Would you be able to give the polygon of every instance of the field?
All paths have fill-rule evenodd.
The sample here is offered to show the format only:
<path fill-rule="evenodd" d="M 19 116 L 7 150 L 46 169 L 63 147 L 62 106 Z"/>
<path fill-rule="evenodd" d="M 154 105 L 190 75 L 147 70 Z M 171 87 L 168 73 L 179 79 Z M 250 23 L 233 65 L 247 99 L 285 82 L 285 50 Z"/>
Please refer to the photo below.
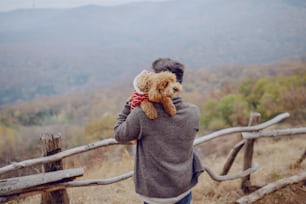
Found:
<path fill-rule="evenodd" d="M 304 171 L 306 168 L 305 160 L 300 167 L 294 167 L 294 164 L 305 150 L 305 135 L 299 136 L 286 136 L 279 138 L 263 138 L 256 141 L 254 155 L 254 161 L 259 163 L 260 167 L 251 177 L 252 184 L 261 186 L 279 179 L 291 176 Z M 135 193 L 132 178 L 121 182 L 105 186 L 99 186 L 76 188 L 70 188 L 68 191 L 70 197 L 71 203 L 80 204 L 89 203 L 93 204 L 104 203 L 114 204 L 129 203 L 142 203 Z M 85 176 L 80 179 L 100 179 L 113 177 L 129 171 L 133 169 L 133 161 L 123 146 L 113 146 L 98 150 L 95 150 L 95 154 L 91 159 L 92 165 L 85 167 Z M 244 195 L 240 188 L 240 180 L 227 181 L 219 183 L 214 181 L 205 173 L 201 175 L 198 185 L 193 190 L 193 204 L 200 204 L 204 203 L 211 204 L 221 204 L 232 203 Z M 239 135 L 232 135 L 222 138 L 197 146 L 197 149 L 208 149 L 206 155 L 201 155 L 202 161 L 216 172 L 221 172 L 227 153 L 231 148 L 239 139 Z M 305 183 L 291 185 L 265 197 L 255 203 L 259 204 L 281 203 L 288 204 L 304 204 L 306 199 L 306 190 Z M 229 174 L 240 172 L 242 165 L 243 148 L 237 158 Z M 40 196 L 33 196 L 17 203 L 30 204 L 40 203 Z M 80 159 L 76 157 L 72 160 Z"/>
<path fill-rule="evenodd" d="M 215 69 L 199 69 L 186 73 L 182 97 L 199 106 L 201 113 L 200 130 L 199 135 L 204 135 L 223 128 L 242 126 L 247 124 L 250 112 L 260 112 L 262 122 L 266 121 L 281 113 L 288 112 L 291 116 L 283 122 L 271 128 L 306 127 L 306 61 L 293 61 L 261 66 L 226 66 Z M 127 82 L 122 83 L 96 92 L 57 96 L 12 104 L 0 107 L 0 167 L 11 163 L 41 156 L 40 135 L 46 132 L 58 132 L 62 134 L 64 150 L 83 145 L 113 136 L 113 126 L 124 101 L 130 93 L 131 89 Z M 262 138 L 257 140 L 255 144 L 254 161 L 261 166 L 251 177 L 252 184 L 261 186 L 279 179 L 288 177 L 304 171 L 306 167 L 306 160 L 298 168 L 292 165 L 300 158 L 306 147 L 305 135 L 285 136 L 278 138 Z M 114 177 L 126 172 L 133 170 L 133 160 L 127 152 L 125 146 L 119 145 L 96 150 L 69 158 L 64 160 L 66 169 L 84 167 L 85 175 L 81 179 L 102 179 Z M 112 203 L 142 203 L 135 193 L 132 178 L 118 183 L 106 186 L 97 186 L 68 189 L 71 203 L 81 204 Z M 240 180 L 228 181 L 220 183 L 213 181 L 205 172 L 200 178 L 198 185 L 193 190 L 193 204 L 207 203 L 212 204 L 232 203 L 244 195 L 240 188 Z M 218 138 L 196 147 L 204 163 L 210 167 L 217 173 L 221 172 L 227 156 L 232 147 L 240 140 L 240 135 L 231 135 Z M 306 197 L 305 180 L 304 183 L 289 186 L 260 200 L 257 204 L 261 203 L 268 204 L 280 203 L 305 204 Z M 238 156 L 229 174 L 236 174 L 242 170 L 243 150 Z M 11 203 L 33 204 L 40 203 L 40 196 L 34 196 Z M 33 168 L 26 171 L 13 172 L 10 176 L 33 174 Z"/>

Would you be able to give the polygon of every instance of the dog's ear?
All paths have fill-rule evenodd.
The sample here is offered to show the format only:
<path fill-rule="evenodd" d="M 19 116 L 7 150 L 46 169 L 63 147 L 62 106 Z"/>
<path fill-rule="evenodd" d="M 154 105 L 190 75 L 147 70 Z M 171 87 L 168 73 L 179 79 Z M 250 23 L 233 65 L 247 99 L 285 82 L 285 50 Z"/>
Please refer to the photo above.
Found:
<path fill-rule="evenodd" d="M 155 83 L 154 82 L 148 92 L 148 97 L 150 101 L 155 102 L 160 102 L 161 98 L 161 94 L 159 90 L 157 88 L 157 84 Z"/>
<path fill-rule="evenodd" d="M 169 80 L 165 79 L 161 80 L 160 79 L 160 83 L 157 83 L 156 89 L 161 93 L 164 91 L 162 90 L 165 90 L 169 84 Z"/>
<path fill-rule="evenodd" d="M 159 75 L 157 82 L 158 80 L 157 86 L 156 88 L 162 93 L 169 85 L 170 83 L 174 83 L 176 82 L 176 78 L 174 74 L 169 72 L 162 72 L 157 74 Z"/>
<path fill-rule="evenodd" d="M 150 101 L 155 102 L 160 102 L 162 96 L 161 92 L 162 94 L 161 83 L 162 81 L 158 78 L 158 74 L 155 74 L 155 77 L 151 79 L 151 84 L 150 88 L 148 92 L 148 97 Z"/>

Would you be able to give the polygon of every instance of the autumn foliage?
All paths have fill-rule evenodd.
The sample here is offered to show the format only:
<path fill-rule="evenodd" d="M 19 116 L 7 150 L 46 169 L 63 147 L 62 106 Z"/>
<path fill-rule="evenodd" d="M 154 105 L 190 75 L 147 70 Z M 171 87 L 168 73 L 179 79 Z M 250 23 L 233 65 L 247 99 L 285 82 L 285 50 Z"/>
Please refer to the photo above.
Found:
<path fill-rule="evenodd" d="M 198 105 L 201 110 L 201 133 L 234 126 L 246 126 L 250 111 L 255 111 L 261 113 L 262 120 L 265 121 L 282 112 L 290 112 L 290 118 L 286 121 L 288 125 L 299 126 L 306 123 L 306 62 L 283 62 L 278 64 L 266 65 L 225 66 L 212 68 L 203 68 L 195 70 L 187 70 L 183 85 L 184 89 L 182 95 L 185 99 Z M 0 107 L 0 165 L 2 166 L 15 161 L 19 161 L 25 158 L 40 156 L 39 136 L 45 132 L 60 132 L 64 138 L 64 147 L 68 148 L 93 142 L 104 138 L 113 137 L 113 126 L 118 113 L 132 91 L 131 78 L 106 89 L 90 93 L 78 93 L 69 95 L 48 97 Z"/>

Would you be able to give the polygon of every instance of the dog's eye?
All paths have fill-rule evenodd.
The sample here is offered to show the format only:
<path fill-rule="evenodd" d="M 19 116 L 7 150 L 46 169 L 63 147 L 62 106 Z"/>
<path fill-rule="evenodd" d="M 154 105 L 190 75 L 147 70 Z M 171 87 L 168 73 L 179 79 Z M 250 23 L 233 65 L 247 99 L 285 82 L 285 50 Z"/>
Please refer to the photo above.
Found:
<path fill-rule="evenodd" d="M 180 90 L 176 87 L 173 88 L 174 92 L 178 92 Z"/>

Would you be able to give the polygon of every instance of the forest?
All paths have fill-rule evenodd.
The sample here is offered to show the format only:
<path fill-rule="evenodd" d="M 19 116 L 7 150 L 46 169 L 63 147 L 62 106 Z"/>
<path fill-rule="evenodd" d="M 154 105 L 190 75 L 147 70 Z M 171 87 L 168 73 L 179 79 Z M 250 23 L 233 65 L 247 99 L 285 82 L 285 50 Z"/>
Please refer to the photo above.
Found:
<path fill-rule="evenodd" d="M 290 113 L 290 117 L 283 122 L 277 125 L 278 128 L 305 127 L 306 123 L 306 61 L 284 61 L 278 63 L 259 65 L 237 65 L 213 67 L 203 67 L 199 69 L 186 70 L 181 94 L 185 101 L 191 102 L 199 106 L 201 112 L 200 131 L 198 137 L 228 127 L 247 126 L 250 112 L 260 112 L 262 122 L 266 121 L 279 114 L 285 112 Z M 92 143 L 96 141 L 112 137 L 114 123 L 125 101 L 132 92 L 132 77 L 97 91 L 86 92 L 37 98 L 30 101 L 0 106 L 0 166 L 4 166 L 27 159 L 38 157 L 42 155 L 40 136 L 45 133 L 58 134 L 62 135 L 63 149 L 67 149 Z M 306 167 L 304 163 L 299 167 L 291 166 L 305 149 L 305 141 L 303 136 L 269 139 L 261 139 L 256 142 L 255 161 L 260 163 L 260 169 L 252 177 L 252 182 L 263 184 L 296 174 Z M 74 156 L 64 160 L 65 168 L 83 167 L 86 173 L 82 179 L 114 177 L 133 169 L 133 159 L 128 154 L 124 145 L 118 145 L 95 150 L 84 154 Z M 139 199 L 133 190 L 132 178 L 126 181 L 106 186 L 69 189 L 69 196 L 72 203 L 122 203 L 123 199 L 127 203 L 138 203 Z M 205 173 L 200 179 L 199 183 L 193 190 L 195 204 L 204 202 L 212 204 L 229 203 L 244 195 L 239 189 L 239 180 L 228 182 L 217 183 L 209 179 Z M 196 147 L 196 151 L 200 154 L 203 162 L 219 172 L 225 160 L 226 155 L 229 150 L 241 136 L 232 134 L 229 138 L 219 138 L 208 143 Z M 302 184 L 297 184 L 285 188 L 260 200 L 257 204 L 269 204 L 282 202 L 302 204 L 306 197 Z M 41 165 L 18 170 L 0 177 L 3 178 L 33 174 L 41 171 Z M 18 200 L 16 202 L 25 204 L 40 203 L 40 195 Z M 242 155 L 239 155 L 233 167 L 237 172 L 242 165 Z"/>
<path fill-rule="evenodd" d="M 113 7 L 107 7 L 91 5 L 67 9 L 29 9 L 6 12 L 0 12 L 0 105 L 9 104 L 20 101 L 26 101 L 41 97 L 83 91 L 97 90 L 110 85 L 115 81 L 120 81 L 133 76 L 140 70 L 149 69 L 153 60 L 163 56 L 173 57 L 183 62 L 189 69 L 197 69 L 203 66 L 212 67 L 233 64 L 264 64 L 277 62 L 281 60 L 306 59 L 306 3 L 302 0 L 288 0 L 252 1 L 238 0 L 231 2 L 224 0 L 171 0 L 159 2 L 141 2 Z"/>
<path fill-rule="evenodd" d="M 183 85 L 184 89 L 181 94 L 187 101 L 194 103 L 200 107 L 201 113 L 200 135 L 209 132 L 228 127 L 239 126 L 246 126 L 250 112 L 260 112 L 263 122 L 282 112 L 290 112 L 290 118 L 285 122 L 289 126 L 301 126 L 306 124 L 306 62 L 300 61 L 290 61 L 264 65 L 252 65 L 224 66 L 186 71 Z M 63 135 L 65 148 L 73 147 L 90 143 L 102 139 L 112 137 L 113 133 L 113 126 L 119 111 L 131 92 L 131 78 L 98 91 L 76 94 L 45 97 L 31 101 L 2 106 L 0 108 L 0 156 L 0 166 L 5 165 L 9 163 L 40 155 L 39 138 L 41 134 L 46 132 L 59 133 Z"/>

